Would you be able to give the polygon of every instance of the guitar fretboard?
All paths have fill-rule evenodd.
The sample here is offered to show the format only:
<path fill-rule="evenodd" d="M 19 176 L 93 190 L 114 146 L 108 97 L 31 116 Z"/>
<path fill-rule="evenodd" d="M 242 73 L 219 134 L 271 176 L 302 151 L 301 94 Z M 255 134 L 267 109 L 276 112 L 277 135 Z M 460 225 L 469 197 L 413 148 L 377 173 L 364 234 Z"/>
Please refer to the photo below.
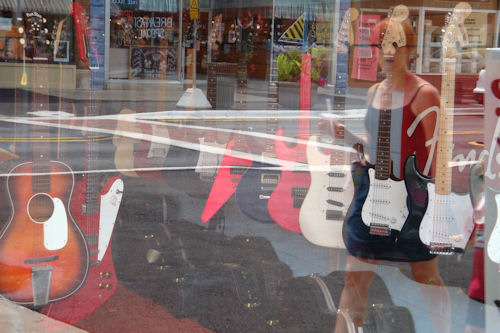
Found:
<path fill-rule="evenodd" d="M 273 59 L 273 63 L 270 69 L 269 78 L 268 90 L 267 109 L 270 114 L 266 117 L 266 134 L 273 136 L 278 128 L 278 121 L 277 112 L 279 108 L 278 103 L 278 89 L 277 84 L 275 79 L 277 70 L 276 61 L 277 60 Z M 275 151 L 273 141 L 273 139 L 266 139 L 265 146 L 264 155 L 275 157 Z"/>
<path fill-rule="evenodd" d="M 211 106 L 214 111 L 217 107 L 217 97 L 216 99 L 217 93 L 217 64 L 215 63 L 209 63 L 207 67 L 207 99 L 211 105 Z"/>
<path fill-rule="evenodd" d="M 94 77 L 95 73 L 93 69 L 89 69 L 89 74 L 91 83 L 88 95 L 87 117 L 89 117 L 87 121 L 87 129 L 86 133 L 87 137 L 87 150 L 86 167 L 87 171 L 86 176 L 86 214 L 97 214 L 99 211 L 99 206 L 98 193 L 100 189 L 99 174 L 93 171 L 98 170 L 99 149 L 99 145 L 97 137 L 94 132 L 90 130 L 99 126 L 94 117 L 98 116 L 99 112 L 97 104 L 97 99 L 95 95 L 95 88 L 93 82 L 96 82 Z"/>
<path fill-rule="evenodd" d="M 307 140 L 310 132 L 310 119 L 311 97 L 311 54 L 306 53 L 302 55 L 302 63 L 300 91 L 299 112 L 298 135 L 299 139 Z"/>
<path fill-rule="evenodd" d="M 247 92 L 247 54 L 244 52 L 240 53 L 240 58 L 238 63 L 237 76 L 237 83 L 236 104 L 236 110 L 246 110 Z"/>
<path fill-rule="evenodd" d="M 391 172 L 391 157 L 390 152 L 391 138 L 392 90 L 392 74 L 393 56 L 388 55 L 384 55 L 384 71 L 386 74 L 386 78 L 385 82 L 387 85 L 382 91 L 380 103 L 379 121 L 378 128 L 377 147 L 375 169 L 375 178 L 383 180 L 390 178 Z"/>
<path fill-rule="evenodd" d="M 445 58 L 443 61 L 443 73 L 441 87 L 440 110 L 438 128 L 438 138 L 436 162 L 436 174 L 435 181 L 437 194 L 451 194 L 451 169 L 447 164 L 452 160 L 453 138 L 452 134 L 453 128 L 454 97 L 455 93 L 455 70 L 456 58 Z"/>
<path fill-rule="evenodd" d="M 346 102 L 346 95 L 348 91 L 348 80 L 349 76 L 348 72 L 349 62 L 349 49 L 353 31 L 352 26 L 352 21 L 357 19 L 358 12 L 354 9 L 350 7 L 350 1 L 340 2 L 340 11 L 344 12 L 343 19 L 340 24 L 338 31 L 336 46 L 336 58 L 337 63 L 336 67 L 335 86 L 333 100 L 333 113 L 339 117 L 342 122 L 345 116 Z M 337 165 L 345 163 L 347 159 L 347 153 L 334 150 L 330 154 L 330 165 Z M 344 140 L 339 138 L 335 138 L 335 143 L 338 145 L 344 146 Z"/>
<path fill-rule="evenodd" d="M 236 104 L 235 109 L 241 111 L 246 110 L 247 92 L 247 66 L 248 56 L 246 52 L 240 52 L 240 56 L 237 69 L 237 83 Z M 236 135 L 234 149 L 237 150 L 244 150 L 244 137 L 239 133 Z M 242 130 L 244 126 L 243 122 L 239 122 L 236 126 L 238 131 Z"/>
<path fill-rule="evenodd" d="M 50 133 L 49 126 L 39 125 L 32 126 L 31 134 L 33 141 L 32 147 L 33 153 L 33 173 L 35 173 L 32 184 L 34 193 L 50 192 L 50 144 L 49 139 Z M 50 109 L 49 100 L 48 62 L 48 58 L 33 58 L 34 67 L 33 68 L 33 96 L 31 108 L 33 112 L 40 111 L 46 111 Z"/>

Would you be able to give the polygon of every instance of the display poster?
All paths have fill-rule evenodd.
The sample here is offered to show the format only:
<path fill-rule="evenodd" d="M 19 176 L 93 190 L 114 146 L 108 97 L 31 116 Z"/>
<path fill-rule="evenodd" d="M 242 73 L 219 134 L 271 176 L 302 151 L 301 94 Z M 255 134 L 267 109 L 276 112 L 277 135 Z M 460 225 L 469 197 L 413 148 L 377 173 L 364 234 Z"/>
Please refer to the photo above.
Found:
<path fill-rule="evenodd" d="M 488 13 L 472 12 L 466 19 L 464 23 L 465 28 L 467 31 L 469 42 L 469 46 L 472 48 L 485 48 L 487 44 L 487 17 Z"/>
<path fill-rule="evenodd" d="M 379 32 L 373 29 L 378 29 L 377 24 L 380 20 L 380 15 L 361 15 L 356 24 L 356 38 L 353 57 L 353 64 L 351 78 L 360 80 L 371 81 L 377 81 L 378 61 L 378 48 L 375 46 L 380 43 L 379 38 Z"/>
<path fill-rule="evenodd" d="M 177 65 L 176 49 L 169 47 L 137 46 L 131 46 L 129 53 L 129 79 L 166 79 L 175 77 L 176 73 Z"/>

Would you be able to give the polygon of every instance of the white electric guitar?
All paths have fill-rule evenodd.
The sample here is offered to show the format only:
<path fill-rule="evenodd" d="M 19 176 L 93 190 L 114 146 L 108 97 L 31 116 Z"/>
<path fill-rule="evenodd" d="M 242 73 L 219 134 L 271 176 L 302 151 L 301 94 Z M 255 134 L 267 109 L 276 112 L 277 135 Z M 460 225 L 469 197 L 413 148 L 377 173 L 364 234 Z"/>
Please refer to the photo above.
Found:
<path fill-rule="evenodd" d="M 452 161 L 453 139 L 452 133 L 453 129 L 454 95 L 455 91 L 455 69 L 457 49 L 457 44 L 462 46 L 468 41 L 462 24 L 471 12 L 471 6 L 464 2 L 457 4 L 447 22 L 442 44 L 442 75 L 440 112 L 438 119 L 439 123 L 436 165 L 436 175 L 434 183 L 427 183 L 428 197 L 428 206 L 420 226 L 419 235 L 423 243 L 429 246 L 431 253 L 440 254 L 452 254 L 456 252 L 463 252 L 473 230 L 472 204 L 469 196 L 452 193 L 451 188 L 451 169 L 448 163 Z"/>
<path fill-rule="evenodd" d="M 496 194 L 494 197 L 497 211 L 497 216 L 496 220 L 495 225 L 490 235 L 487 245 L 487 253 L 489 258 L 494 262 L 500 265 L 500 207 L 500 194 Z"/>
<path fill-rule="evenodd" d="M 309 141 L 306 149 L 307 159 L 311 176 L 311 185 L 301 206 L 299 217 L 300 229 L 307 240 L 316 245 L 335 248 L 345 248 L 342 234 L 343 224 L 348 209 L 354 195 L 354 188 L 351 175 L 351 166 L 345 163 L 349 160 L 347 151 L 333 149 L 328 153 L 324 153 L 319 149 L 320 137 L 312 136 Z M 357 19 L 359 14 L 356 8 L 349 8 L 345 13 L 339 29 L 336 46 L 337 50 L 337 68 L 334 101 L 334 112 L 340 119 L 345 110 L 345 95 L 347 91 L 349 47 L 353 38 L 351 23 Z M 337 139 L 334 143 L 339 146 L 344 146 L 342 140 Z"/>
<path fill-rule="evenodd" d="M 406 46 L 406 36 L 401 24 L 409 15 L 408 7 L 399 4 L 393 11 L 381 44 L 384 58 L 383 66 L 386 77 L 385 82 L 388 86 L 381 95 L 380 106 L 375 167 L 368 170 L 370 185 L 368 194 L 362 209 L 362 219 L 365 225 L 370 227 L 370 235 L 389 236 L 392 229 L 401 230 L 408 215 L 406 186 L 403 181 L 395 179 L 392 172 L 392 163 L 390 154 L 392 99 L 392 76 L 394 56 L 390 48 L 398 48 Z"/>

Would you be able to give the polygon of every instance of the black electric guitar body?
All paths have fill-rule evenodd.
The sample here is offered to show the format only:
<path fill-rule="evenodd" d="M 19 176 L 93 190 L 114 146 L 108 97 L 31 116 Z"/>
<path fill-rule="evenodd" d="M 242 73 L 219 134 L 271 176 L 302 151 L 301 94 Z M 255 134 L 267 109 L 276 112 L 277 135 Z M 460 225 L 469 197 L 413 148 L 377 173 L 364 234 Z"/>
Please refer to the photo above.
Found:
<path fill-rule="evenodd" d="M 427 260 L 432 259 L 435 255 L 430 254 L 429 249 L 426 245 L 421 242 L 419 234 L 420 226 L 422 220 L 425 214 L 428 204 L 428 197 L 427 184 L 432 182 L 432 178 L 424 176 L 417 168 L 417 161 L 415 155 L 410 155 L 406 160 L 404 166 L 404 178 L 408 196 L 407 201 L 409 212 L 407 219 L 397 239 L 397 247 L 407 256 L 409 261 L 418 260 Z"/>

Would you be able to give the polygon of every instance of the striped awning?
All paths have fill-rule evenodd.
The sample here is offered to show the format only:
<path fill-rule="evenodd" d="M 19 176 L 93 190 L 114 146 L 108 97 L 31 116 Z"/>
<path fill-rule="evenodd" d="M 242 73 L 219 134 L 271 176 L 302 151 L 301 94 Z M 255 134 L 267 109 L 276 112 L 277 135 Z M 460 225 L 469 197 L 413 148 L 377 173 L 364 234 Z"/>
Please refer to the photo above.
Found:
<path fill-rule="evenodd" d="M 71 0 L 0 0 L 0 10 L 11 11 L 18 12 L 16 11 L 25 12 L 33 12 L 35 11 L 44 14 L 57 14 L 70 15 L 70 5 L 74 2 Z"/>

